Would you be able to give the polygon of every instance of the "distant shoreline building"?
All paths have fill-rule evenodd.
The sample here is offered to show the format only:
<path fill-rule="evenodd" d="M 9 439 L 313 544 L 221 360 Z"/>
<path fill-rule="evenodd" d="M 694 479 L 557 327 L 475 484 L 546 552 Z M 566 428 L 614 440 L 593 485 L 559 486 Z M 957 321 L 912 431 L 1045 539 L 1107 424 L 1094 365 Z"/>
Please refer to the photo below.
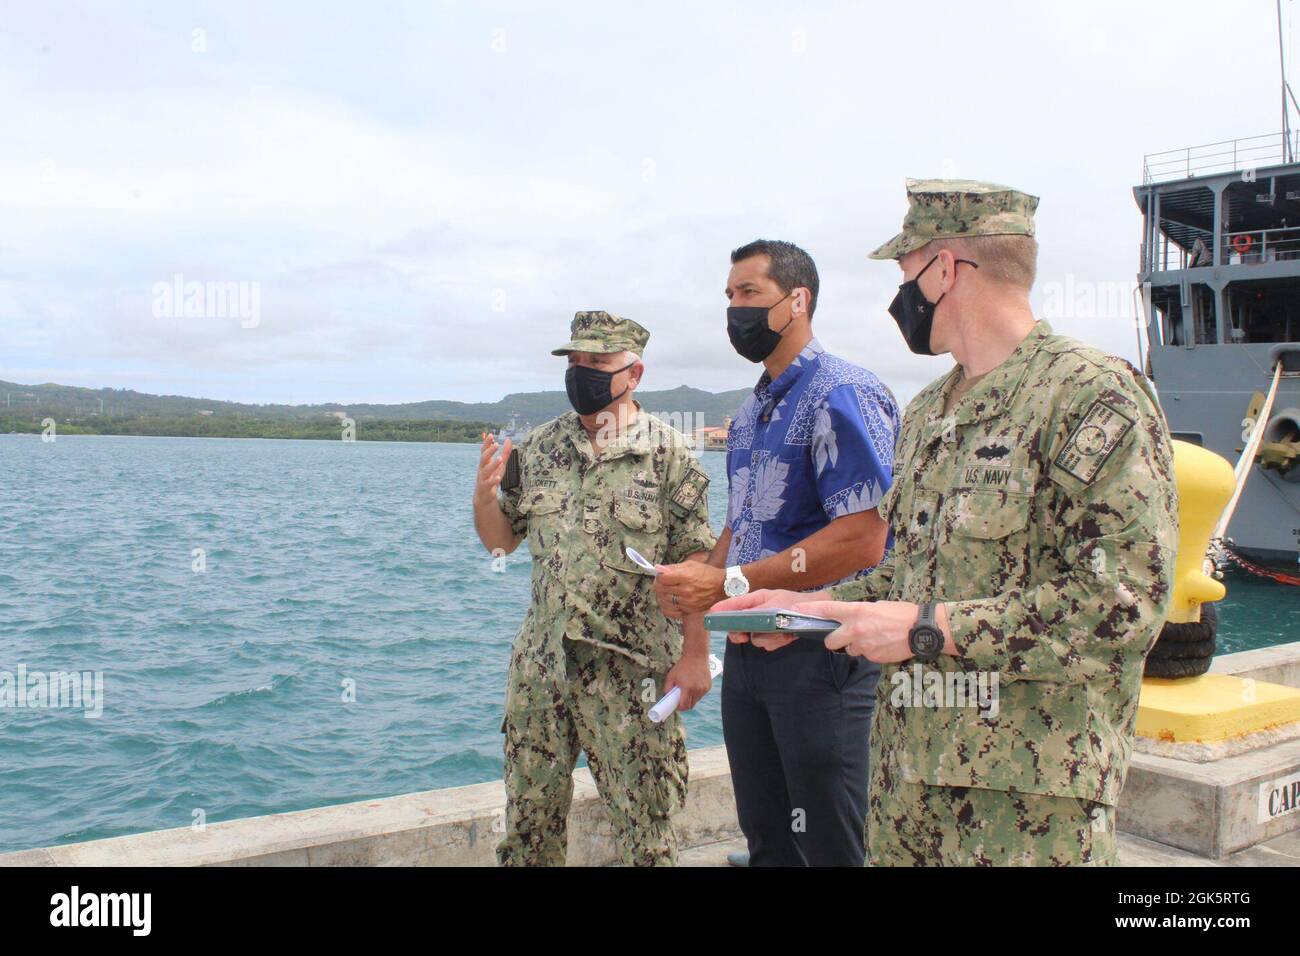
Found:
<path fill-rule="evenodd" d="M 699 450 L 710 451 L 725 451 L 727 446 L 727 438 L 732 421 L 729 415 L 722 426 L 704 426 L 695 431 L 693 446 Z"/>

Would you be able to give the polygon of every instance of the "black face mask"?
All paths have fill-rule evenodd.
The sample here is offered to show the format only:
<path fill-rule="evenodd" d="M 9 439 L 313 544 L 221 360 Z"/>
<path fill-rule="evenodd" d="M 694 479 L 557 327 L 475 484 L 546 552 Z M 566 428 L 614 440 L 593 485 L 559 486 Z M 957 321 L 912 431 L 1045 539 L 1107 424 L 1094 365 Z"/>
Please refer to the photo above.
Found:
<path fill-rule="evenodd" d="M 606 371 L 586 366 L 574 364 L 568 367 L 565 377 L 566 392 L 573 408 L 581 415 L 592 415 L 609 405 L 627 392 L 626 388 L 616 396 L 612 395 L 611 383 L 613 376 L 631 367 L 635 362 L 613 371 Z"/>
<path fill-rule="evenodd" d="M 728 334 L 733 347 L 739 355 L 754 363 L 762 362 L 777 348 L 785 330 L 793 320 L 793 316 L 779 332 L 768 327 L 768 315 L 770 310 L 790 296 L 792 291 L 769 307 L 728 307 L 727 312 Z"/>
<path fill-rule="evenodd" d="M 926 299 L 919 285 L 919 277 L 938 259 L 937 254 L 913 279 L 900 284 L 899 289 L 888 310 L 897 323 L 908 346 L 913 353 L 924 355 L 935 355 L 930 346 L 930 338 L 935 310 L 946 293 L 940 295 L 939 299 L 932 303 Z M 978 269 L 978 264 L 968 260 L 956 259 L 954 264 L 967 263 Z"/>

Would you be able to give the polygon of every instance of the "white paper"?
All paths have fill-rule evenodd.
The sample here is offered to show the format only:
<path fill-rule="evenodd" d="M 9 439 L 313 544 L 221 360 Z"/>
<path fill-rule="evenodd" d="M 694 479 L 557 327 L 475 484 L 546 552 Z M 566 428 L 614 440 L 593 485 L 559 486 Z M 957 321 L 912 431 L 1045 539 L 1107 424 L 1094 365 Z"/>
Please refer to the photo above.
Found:
<path fill-rule="evenodd" d="M 655 723 L 660 723 L 673 713 L 677 708 L 680 702 L 680 688 L 675 687 L 657 702 L 648 713 L 649 719 Z M 710 678 L 715 679 L 722 673 L 723 666 L 721 660 L 711 653 L 709 659 Z"/>
<path fill-rule="evenodd" d="M 649 571 L 657 576 L 659 572 L 655 565 L 638 552 L 633 548 L 629 546 L 624 549 L 628 557 L 639 566 Z"/>
<path fill-rule="evenodd" d="M 648 714 L 650 720 L 655 723 L 660 723 L 673 713 L 677 708 L 680 702 L 680 688 L 674 687 L 670 692 L 659 700 L 650 710 Z"/>

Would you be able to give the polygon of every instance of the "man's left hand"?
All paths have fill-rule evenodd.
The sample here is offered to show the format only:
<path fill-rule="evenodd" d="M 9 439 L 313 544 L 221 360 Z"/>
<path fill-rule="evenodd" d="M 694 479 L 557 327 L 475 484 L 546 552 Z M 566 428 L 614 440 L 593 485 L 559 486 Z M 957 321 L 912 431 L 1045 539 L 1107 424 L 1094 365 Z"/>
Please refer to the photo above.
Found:
<path fill-rule="evenodd" d="M 841 626 L 825 638 L 825 646 L 832 650 L 843 648 L 848 654 L 864 657 L 876 663 L 897 663 L 914 657 L 909 645 L 909 632 L 917 619 L 919 608 L 915 603 L 890 601 L 866 602 L 817 601 L 798 604 L 799 612 L 840 621 Z M 946 635 L 946 612 L 938 605 L 938 623 Z M 944 652 L 949 654 L 956 652 L 951 638 L 946 636 Z"/>
<path fill-rule="evenodd" d="M 656 577 L 654 586 L 657 599 L 665 616 L 679 619 L 683 614 L 700 612 L 706 610 L 723 597 L 723 583 L 726 572 L 700 561 L 688 561 L 670 565 L 659 565 L 660 574 Z"/>
<path fill-rule="evenodd" d="M 663 694 L 667 694 L 676 686 L 682 690 L 677 710 L 684 711 L 692 709 L 700 699 L 708 693 L 712 685 L 708 655 L 686 655 L 670 669 L 664 682 Z"/>

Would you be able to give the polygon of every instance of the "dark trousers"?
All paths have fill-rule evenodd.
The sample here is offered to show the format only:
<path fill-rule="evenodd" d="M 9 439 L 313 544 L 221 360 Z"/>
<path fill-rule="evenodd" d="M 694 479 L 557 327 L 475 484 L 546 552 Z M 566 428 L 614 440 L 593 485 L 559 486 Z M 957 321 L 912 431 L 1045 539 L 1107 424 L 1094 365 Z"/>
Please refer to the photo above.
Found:
<path fill-rule="evenodd" d="M 869 734 L 880 667 L 860 657 L 831 653 L 814 640 L 800 639 L 772 653 L 748 644 L 726 644 L 721 706 L 724 736 L 741 827 L 747 839 L 751 866 L 863 866 L 864 862 L 869 768 Z"/>

